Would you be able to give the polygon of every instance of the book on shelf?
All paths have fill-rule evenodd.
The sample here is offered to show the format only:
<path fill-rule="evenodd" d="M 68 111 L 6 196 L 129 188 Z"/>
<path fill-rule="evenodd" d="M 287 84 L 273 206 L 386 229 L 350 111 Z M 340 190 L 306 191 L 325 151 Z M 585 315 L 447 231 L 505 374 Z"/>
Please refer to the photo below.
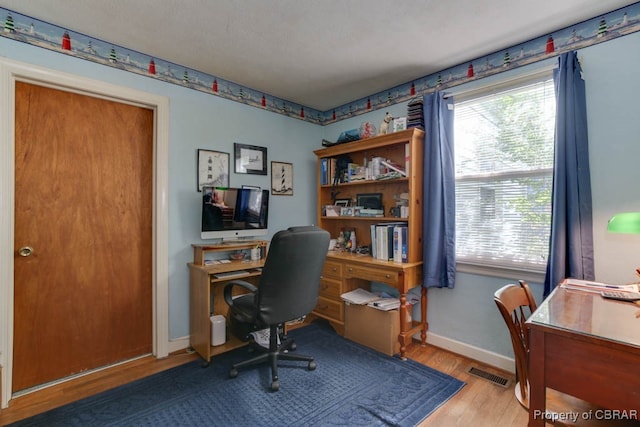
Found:
<path fill-rule="evenodd" d="M 408 226 L 404 225 L 398 225 L 394 226 L 393 233 L 393 261 L 397 263 L 408 263 L 408 249 L 407 245 L 408 239 Z"/>
<path fill-rule="evenodd" d="M 356 206 L 354 209 L 354 216 L 362 217 L 375 218 L 377 217 L 380 218 L 384 217 L 384 212 L 382 209 L 378 209 L 364 208 L 360 206 Z"/>
<path fill-rule="evenodd" d="M 366 172 L 365 167 L 355 163 L 349 163 L 347 170 L 347 182 L 352 182 L 357 181 L 366 180 Z"/>
<path fill-rule="evenodd" d="M 404 176 L 406 176 L 406 169 L 398 164 L 393 162 L 393 161 L 387 159 L 383 159 L 382 161 L 381 159 L 381 165 Z"/>
<path fill-rule="evenodd" d="M 377 259 L 386 261 L 394 259 L 394 228 L 397 226 L 407 226 L 406 223 L 398 222 L 391 222 L 389 223 L 379 223 L 371 226 L 372 252 L 372 256 Z"/>
<path fill-rule="evenodd" d="M 321 185 L 333 185 L 336 173 L 336 158 L 321 158 L 320 163 L 321 172 L 320 181 Z"/>
<path fill-rule="evenodd" d="M 329 183 L 329 176 L 328 169 L 329 159 L 327 158 L 322 158 L 321 161 L 321 175 L 320 177 L 321 185 L 328 185 Z"/>

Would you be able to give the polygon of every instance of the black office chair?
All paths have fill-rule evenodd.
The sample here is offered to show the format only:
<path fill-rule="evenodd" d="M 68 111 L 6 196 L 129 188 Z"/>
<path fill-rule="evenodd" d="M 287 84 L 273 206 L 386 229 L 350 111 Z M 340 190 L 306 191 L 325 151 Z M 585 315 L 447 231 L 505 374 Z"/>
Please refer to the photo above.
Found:
<path fill-rule="evenodd" d="M 231 331 L 241 339 L 247 340 L 250 331 L 269 328 L 269 351 L 248 360 L 232 365 L 229 375 L 234 379 L 238 374 L 238 368 L 269 361 L 271 365 L 272 381 L 270 390 L 277 391 L 279 387 L 277 364 L 279 359 L 307 361 L 309 371 L 316 368 L 314 357 L 289 353 L 295 349 L 295 343 L 287 337 L 284 331 L 285 322 L 295 320 L 307 315 L 315 308 L 318 299 L 320 278 L 324 262 L 327 254 L 330 237 L 327 231 L 313 226 L 292 227 L 278 232 L 272 237 L 258 287 L 241 280 L 235 280 L 225 285 L 224 292 L 225 301 L 230 307 Z M 250 292 L 233 297 L 234 287 L 238 286 Z"/>

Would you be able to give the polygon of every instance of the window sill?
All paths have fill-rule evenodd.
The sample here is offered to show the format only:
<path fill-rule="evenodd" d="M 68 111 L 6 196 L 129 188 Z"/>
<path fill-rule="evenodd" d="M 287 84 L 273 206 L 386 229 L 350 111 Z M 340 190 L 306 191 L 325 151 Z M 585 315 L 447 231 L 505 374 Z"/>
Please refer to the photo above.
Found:
<path fill-rule="evenodd" d="M 520 280 L 524 280 L 528 282 L 540 284 L 544 283 L 545 275 L 545 271 L 538 271 L 530 269 L 522 269 L 515 267 L 501 266 L 485 264 L 478 264 L 467 262 L 456 262 L 456 271 L 459 272 L 479 275 L 493 277 L 506 278 L 515 281 Z"/>

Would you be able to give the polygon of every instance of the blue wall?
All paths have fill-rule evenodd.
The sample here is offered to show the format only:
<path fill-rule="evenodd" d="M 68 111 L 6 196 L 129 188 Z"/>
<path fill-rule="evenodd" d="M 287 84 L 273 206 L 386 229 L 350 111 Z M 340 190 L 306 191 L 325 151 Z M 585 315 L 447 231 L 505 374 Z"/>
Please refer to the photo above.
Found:
<path fill-rule="evenodd" d="M 189 277 L 187 265 L 193 258 L 192 243 L 200 242 L 200 212 L 201 194 L 196 191 L 196 152 L 200 148 L 231 153 L 230 186 L 252 185 L 270 189 L 270 161 L 293 162 L 294 172 L 294 196 L 271 196 L 269 221 L 270 233 L 289 226 L 314 223 L 316 219 L 316 174 L 314 149 L 320 148 L 323 129 L 319 126 L 178 86 L 71 57 L 0 37 L 0 55 L 11 59 L 168 97 L 170 105 L 169 120 L 169 262 L 169 335 L 171 340 L 189 335 Z M 233 142 L 267 147 L 268 176 L 239 174 L 233 173 Z"/>
<path fill-rule="evenodd" d="M 640 69 L 640 33 L 630 35 L 579 50 L 587 91 L 587 110 L 589 125 L 590 162 L 592 181 L 594 250 L 596 279 L 603 282 L 626 283 L 639 280 L 633 272 L 640 265 L 640 236 L 606 233 L 607 220 L 616 213 L 624 211 L 640 211 L 640 169 L 637 164 L 640 157 L 640 79 L 635 77 Z M 429 332 L 440 336 L 501 355 L 512 356 L 511 344 L 504 324 L 493 301 L 493 293 L 503 285 L 522 279 L 525 274 L 514 273 L 512 277 L 494 277 L 458 272 L 454 289 L 430 289 L 428 308 Z M 341 130 L 356 128 L 368 120 L 378 127 L 386 110 L 396 117 L 406 115 L 406 105 L 394 105 L 385 110 L 380 110 L 327 126 L 325 131 L 327 139 L 335 139 Z M 555 59 L 522 68 L 453 88 L 451 92 L 458 92 L 557 63 Z M 542 298 L 541 280 L 529 281 L 538 303 Z"/>
<path fill-rule="evenodd" d="M 123 71 L 59 54 L 0 37 L 0 56 L 168 97 L 170 101 L 169 216 L 169 261 L 170 339 L 188 336 L 188 271 L 186 265 L 192 258 L 191 244 L 199 241 L 199 194 L 196 190 L 196 150 L 203 147 L 233 154 L 233 142 L 268 147 L 268 159 L 294 163 L 294 196 L 271 196 L 270 232 L 292 225 L 315 222 L 316 198 L 315 151 L 323 138 L 335 141 L 341 131 L 357 127 L 369 120 L 378 127 L 386 110 L 395 116 L 406 115 L 406 104 L 400 104 L 323 127 Z M 634 270 L 640 263 L 640 236 L 614 235 L 605 232 L 607 219 L 618 211 L 640 211 L 639 175 L 636 160 L 640 158 L 640 116 L 637 105 L 640 94 L 640 84 L 634 76 L 640 69 L 640 34 L 636 33 L 581 50 L 587 88 L 591 164 L 594 207 L 594 231 L 596 274 L 598 280 L 624 283 L 635 280 Z M 492 299 L 494 290 L 521 277 L 516 274 L 511 278 L 489 277 L 459 272 L 455 289 L 433 289 L 429 291 L 429 313 L 430 333 L 501 355 L 511 356 L 510 342 Z M 269 176 L 237 175 L 231 172 L 231 186 L 246 184 L 270 188 Z M 534 292 L 539 301 L 542 291 L 540 285 L 533 283 Z M 506 74 L 490 78 L 500 81 Z M 488 78 L 472 84 L 485 84 Z"/>

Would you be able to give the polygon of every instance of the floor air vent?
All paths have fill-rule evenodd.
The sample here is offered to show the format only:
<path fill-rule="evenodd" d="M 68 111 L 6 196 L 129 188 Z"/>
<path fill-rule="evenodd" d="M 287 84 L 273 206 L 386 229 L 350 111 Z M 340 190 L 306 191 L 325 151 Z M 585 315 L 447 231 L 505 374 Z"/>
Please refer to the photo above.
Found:
<path fill-rule="evenodd" d="M 471 367 L 467 372 L 473 375 L 487 380 L 493 383 L 502 387 L 508 387 L 510 382 L 509 379 L 500 376 L 495 374 L 490 373 L 475 367 Z"/>

